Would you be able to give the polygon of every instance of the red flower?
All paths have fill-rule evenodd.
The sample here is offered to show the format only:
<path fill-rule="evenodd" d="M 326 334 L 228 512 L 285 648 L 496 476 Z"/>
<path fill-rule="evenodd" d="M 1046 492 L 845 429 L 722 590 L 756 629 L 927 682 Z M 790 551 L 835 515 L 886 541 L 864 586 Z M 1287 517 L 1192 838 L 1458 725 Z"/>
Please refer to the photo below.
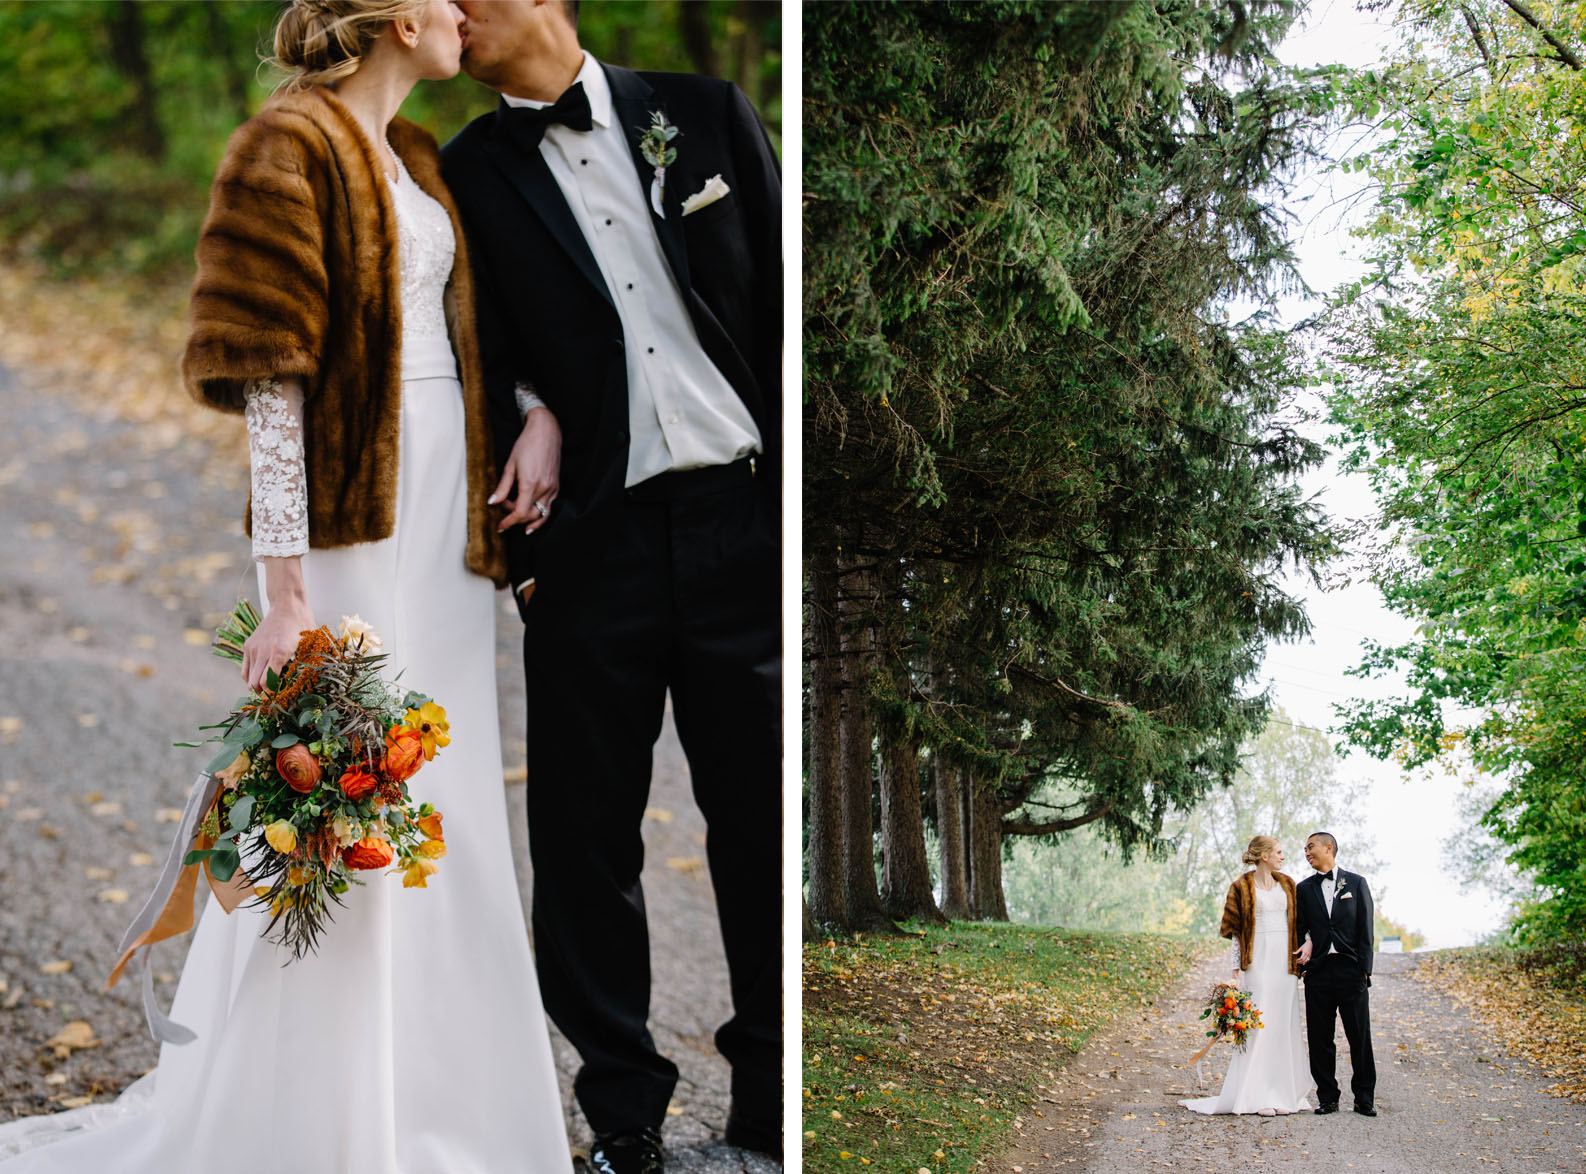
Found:
<path fill-rule="evenodd" d="M 343 773 L 339 781 L 340 788 L 347 798 L 356 801 L 363 799 L 376 788 L 378 781 L 372 773 L 360 767 L 352 767 Z"/>
<path fill-rule="evenodd" d="M 373 870 L 389 866 L 394 858 L 394 851 L 387 841 L 374 837 L 365 837 L 342 851 L 342 858 L 348 867 L 357 870 Z"/>
<path fill-rule="evenodd" d="M 383 772 L 394 781 L 404 781 L 412 776 L 424 761 L 422 737 L 419 733 L 407 727 L 398 725 L 388 732 L 386 740 L 386 751 L 382 765 Z"/>
<path fill-rule="evenodd" d="M 303 743 L 296 743 L 277 752 L 275 761 L 277 770 L 283 779 L 296 791 L 306 794 L 313 790 L 321 777 L 322 769 L 319 762 Z"/>

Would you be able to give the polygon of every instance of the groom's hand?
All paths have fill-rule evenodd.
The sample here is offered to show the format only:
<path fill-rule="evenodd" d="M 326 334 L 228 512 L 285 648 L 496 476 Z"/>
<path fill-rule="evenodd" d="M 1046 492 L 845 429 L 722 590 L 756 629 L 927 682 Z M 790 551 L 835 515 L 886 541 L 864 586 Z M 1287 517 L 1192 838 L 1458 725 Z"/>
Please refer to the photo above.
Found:
<path fill-rule="evenodd" d="M 558 420 L 548 408 L 536 405 L 527 412 L 521 432 L 509 456 L 497 487 L 489 499 L 491 506 L 511 499 L 509 511 L 498 525 L 498 531 L 505 531 L 514 525 L 523 525 L 526 532 L 532 532 L 544 524 L 559 490 L 561 435 Z"/>

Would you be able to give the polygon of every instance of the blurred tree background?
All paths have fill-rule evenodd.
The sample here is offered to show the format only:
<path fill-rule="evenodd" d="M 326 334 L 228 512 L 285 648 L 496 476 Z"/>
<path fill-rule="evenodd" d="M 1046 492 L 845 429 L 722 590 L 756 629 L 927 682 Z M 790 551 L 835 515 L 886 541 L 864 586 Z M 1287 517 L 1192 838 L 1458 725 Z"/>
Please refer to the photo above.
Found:
<path fill-rule="evenodd" d="M 277 80 L 260 62 L 281 4 L 271 0 L 0 0 L 0 246 L 8 255 L 36 257 L 63 274 L 110 271 L 160 277 L 183 275 L 189 266 L 213 171 L 230 131 L 264 104 Z M 702 73 L 731 79 L 745 91 L 780 144 L 781 6 L 774 0 L 590 0 L 580 8 L 580 39 L 602 61 L 635 68 Z M 419 85 L 402 111 L 444 141 L 496 101 L 495 95 L 462 75 L 451 82 Z"/>

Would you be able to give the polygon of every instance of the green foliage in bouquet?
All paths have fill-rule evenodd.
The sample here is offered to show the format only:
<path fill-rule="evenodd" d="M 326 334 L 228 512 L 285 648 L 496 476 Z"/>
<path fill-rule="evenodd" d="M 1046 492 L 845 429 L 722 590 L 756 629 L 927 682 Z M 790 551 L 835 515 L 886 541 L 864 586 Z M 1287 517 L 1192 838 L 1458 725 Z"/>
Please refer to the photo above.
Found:
<path fill-rule="evenodd" d="M 445 852 L 440 813 L 429 804 L 413 804 L 406 781 L 450 740 L 445 711 L 430 698 L 383 679 L 379 638 L 356 617 L 349 617 L 334 636 L 326 627 L 303 632 L 294 656 L 278 672 L 269 671 L 264 691 L 242 698 L 224 720 L 200 728 L 217 732 L 204 742 L 220 744 L 206 770 L 220 780 L 222 789 L 184 862 L 205 865 L 216 881 L 230 881 L 245 864 L 258 901 L 273 914 L 266 932 L 299 957 L 315 948 L 331 912 L 361 872 L 391 868 L 402 872 L 404 887 L 424 887 Z M 258 612 L 244 600 L 215 634 L 215 654 L 240 663 L 242 646 L 260 623 Z"/>

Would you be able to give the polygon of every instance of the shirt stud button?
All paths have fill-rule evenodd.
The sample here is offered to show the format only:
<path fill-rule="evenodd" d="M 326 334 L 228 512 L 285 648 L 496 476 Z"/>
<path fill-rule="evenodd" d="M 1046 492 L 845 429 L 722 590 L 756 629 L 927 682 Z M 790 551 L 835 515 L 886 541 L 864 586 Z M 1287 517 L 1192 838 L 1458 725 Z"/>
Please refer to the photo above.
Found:
<path fill-rule="evenodd" d="M 608 217 L 605 221 L 605 225 L 609 226 L 612 224 L 612 220 Z"/>
<path fill-rule="evenodd" d="M 581 165 L 587 165 L 589 160 L 585 159 L 581 159 L 580 161 Z"/>
<path fill-rule="evenodd" d="M 647 347 L 647 353 L 654 354 L 654 346 L 650 347 Z"/>

